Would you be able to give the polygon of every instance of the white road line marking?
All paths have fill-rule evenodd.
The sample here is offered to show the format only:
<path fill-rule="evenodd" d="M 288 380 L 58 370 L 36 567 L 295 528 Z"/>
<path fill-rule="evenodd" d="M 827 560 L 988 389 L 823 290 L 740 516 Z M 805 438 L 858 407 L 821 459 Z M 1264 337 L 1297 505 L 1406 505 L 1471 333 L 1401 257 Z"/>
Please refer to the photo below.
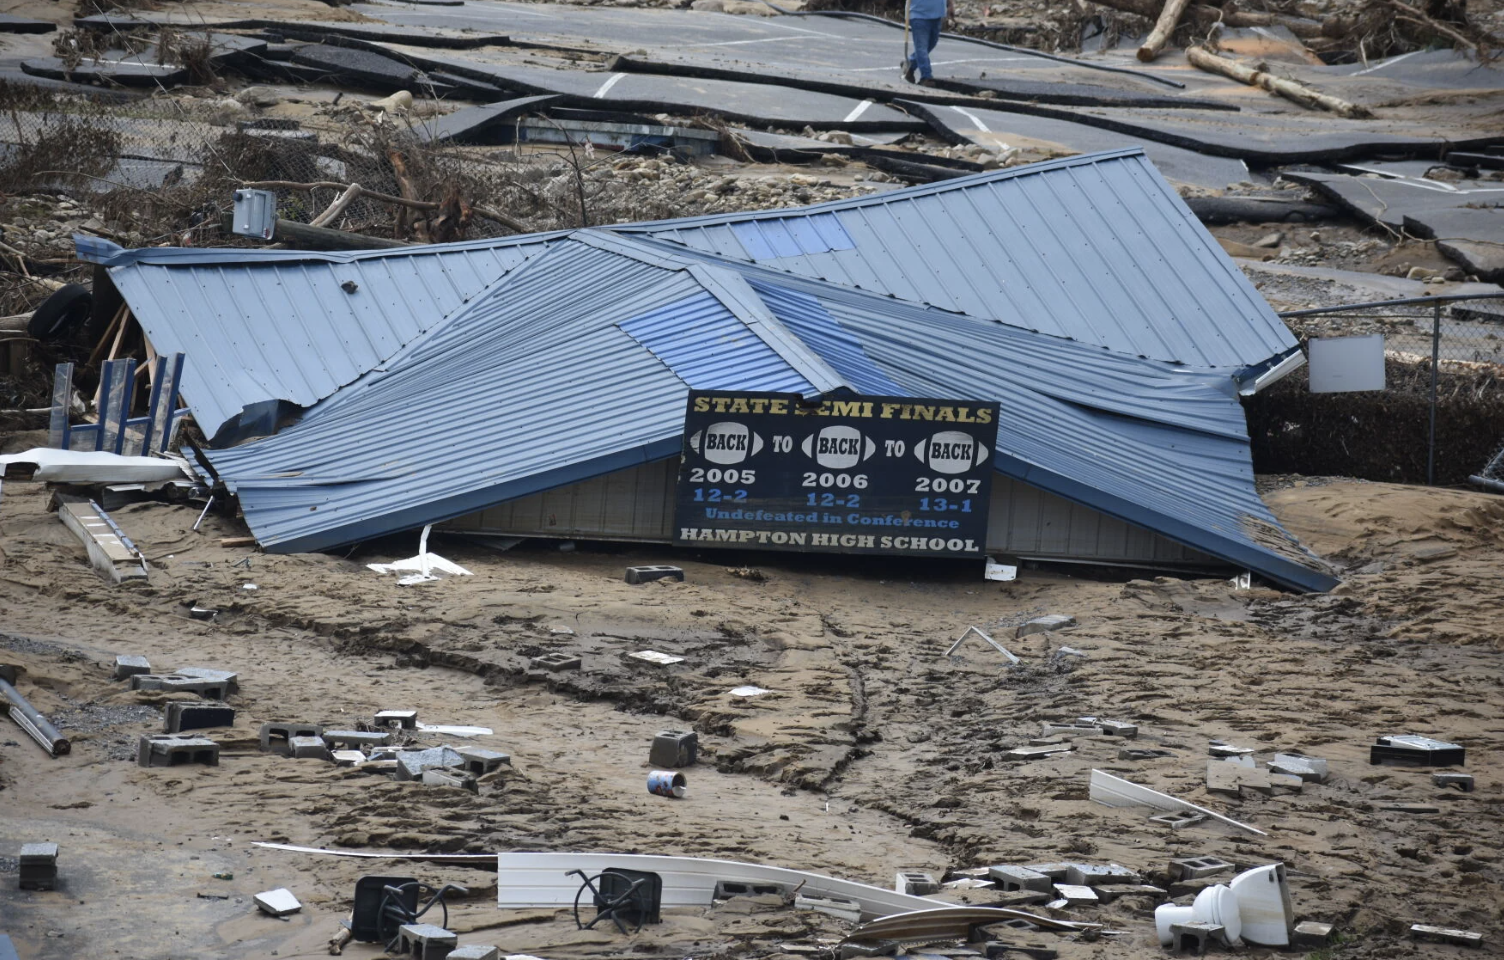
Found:
<path fill-rule="evenodd" d="M 854 121 L 868 109 L 874 102 L 872 99 L 867 99 L 858 104 L 844 119 L 842 122 L 849 123 Z"/>
<path fill-rule="evenodd" d="M 626 75 L 623 73 L 614 73 L 608 78 L 592 96 L 597 99 L 605 97 L 609 90 Z"/>
<path fill-rule="evenodd" d="M 952 106 L 952 109 L 969 119 L 976 127 L 980 131 L 986 133 L 991 132 L 984 122 L 976 115 L 958 106 Z"/>
<path fill-rule="evenodd" d="M 1415 55 L 1422 51 L 1414 51 L 1390 58 L 1365 69 L 1355 72 L 1350 76 L 1362 76 L 1376 71 L 1404 60 Z"/>

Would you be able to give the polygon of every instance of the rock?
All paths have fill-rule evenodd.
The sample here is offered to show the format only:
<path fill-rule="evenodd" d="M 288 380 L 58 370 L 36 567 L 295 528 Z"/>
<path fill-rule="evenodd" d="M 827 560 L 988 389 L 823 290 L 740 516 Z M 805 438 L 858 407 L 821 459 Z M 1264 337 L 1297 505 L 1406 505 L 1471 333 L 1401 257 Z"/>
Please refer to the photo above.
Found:
<path fill-rule="evenodd" d="M 1262 237 L 1253 243 L 1252 246 L 1262 248 L 1277 248 L 1282 244 L 1284 237 L 1283 232 L 1273 232 Z"/>
<path fill-rule="evenodd" d="M 725 7 L 724 0 L 695 0 L 689 5 L 692 10 L 721 13 L 725 12 Z"/>

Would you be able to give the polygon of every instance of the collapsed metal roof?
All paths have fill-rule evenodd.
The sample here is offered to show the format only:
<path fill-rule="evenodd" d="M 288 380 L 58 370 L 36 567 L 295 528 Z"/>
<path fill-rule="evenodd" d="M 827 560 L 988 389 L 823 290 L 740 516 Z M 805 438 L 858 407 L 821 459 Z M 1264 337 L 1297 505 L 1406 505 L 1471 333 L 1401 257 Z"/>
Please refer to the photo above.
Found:
<path fill-rule="evenodd" d="M 732 214 L 611 227 L 617 233 L 672 241 L 689 250 L 705 252 L 1128 354 L 1243 376 L 1299 351 L 1293 336 L 1139 149 L 1079 156 L 788 211 Z M 149 249 L 127 251 L 96 238 L 79 238 L 79 256 L 110 266 L 110 275 L 158 351 L 189 354 L 183 389 L 205 434 L 229 441 L 242 421 L 280 403 L 307 408 L 372 369 L 564 234 L 556 233 L 345 254 L 279 250 Z"/>
<path fill-rule="evenodd" d="M 1002 405 L 997 461 L 1000 472 L 1149 529 L 1289 586 L 1322 590 L 1334 584 L 1282 531 L 1255 491 L 1242 412 L 1226 375 L 1186 370 L 725 259 L 602 232 L 583 231 L 562 237 L 368 374 L 312 407 L 278 434 L 205 454 L 226 485 L 238 494 L 246 520 L 262 545 L 274 552 L 323 549 L 454 517 L 512 499 L 679 453 L 684 401 L 689 389 L 792 390 L 811 396 L 840 391 L 998 399 Z"/>

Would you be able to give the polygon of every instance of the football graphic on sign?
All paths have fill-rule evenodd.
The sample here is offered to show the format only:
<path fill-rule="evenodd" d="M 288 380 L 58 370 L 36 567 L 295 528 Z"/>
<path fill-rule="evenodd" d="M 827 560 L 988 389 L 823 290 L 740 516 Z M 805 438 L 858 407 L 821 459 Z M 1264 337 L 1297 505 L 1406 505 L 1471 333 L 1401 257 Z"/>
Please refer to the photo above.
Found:
<path fill-rule="evenodd" d="M 946 431 L 935 434 L 915 446 L 915 456 L 929 468 L 940 474 L 960 474 L 983 462 L 988 454 L 987 448 L 976 442 L 972 436 L 958 431 Z"/>
<path fill-rule="evenodd" d="M 726 465 L 738 464 L 762 450 L 763 442 L 761 437 L 742 423 L 724 421 L 715 423 L 693 434 L 689 441 L 691 448 L 711 463 Z"/>
<path fill-rule="evenodd" d="M 859 430 L 848 426 L 828 426 L 804 439 L 801 448 L 806 455 L 814 459 L 823 469 L 838 470 L 853 467 L 875 454 L 877 447 L 873 440 L 864 436 Z"/>

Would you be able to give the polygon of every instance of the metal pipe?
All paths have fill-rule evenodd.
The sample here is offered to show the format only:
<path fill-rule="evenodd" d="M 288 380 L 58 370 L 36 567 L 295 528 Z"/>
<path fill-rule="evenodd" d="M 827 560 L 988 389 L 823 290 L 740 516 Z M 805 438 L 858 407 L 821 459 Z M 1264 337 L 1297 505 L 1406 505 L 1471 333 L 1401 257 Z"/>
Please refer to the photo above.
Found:
<path fill-rule="evenodd" d="M 71 743 L 7 681 L 0 678 L 0 701 L 7 703 L 10 718 L 54 757 L 68 754 L 71 750 Z"/>
<path fill-rule="evenodd" d="M 1432 366 L 1430 382 L 1429 434 L 1427 472 L 1427 485 L 1434 485 L 1434 466 L 1436 427 L 1436 407 L 1437 401 L 1441 310 L 1441 302 L 1434 303 L 1432 342 Z"/>
<path fill-rule="evenodd" d="M 1384 307 L 1447 303 L 1476 300 L 1504 299 L 1504 293 L 1497 294 L 1462 294 L 1440 295 L 1369 302 L 1331 307 L 1308 308 L 1299 310 L 1282 312 L 1277 315 L 1283 318 L 1290 318 L 1349 312 L 1356 310 Z"/>

